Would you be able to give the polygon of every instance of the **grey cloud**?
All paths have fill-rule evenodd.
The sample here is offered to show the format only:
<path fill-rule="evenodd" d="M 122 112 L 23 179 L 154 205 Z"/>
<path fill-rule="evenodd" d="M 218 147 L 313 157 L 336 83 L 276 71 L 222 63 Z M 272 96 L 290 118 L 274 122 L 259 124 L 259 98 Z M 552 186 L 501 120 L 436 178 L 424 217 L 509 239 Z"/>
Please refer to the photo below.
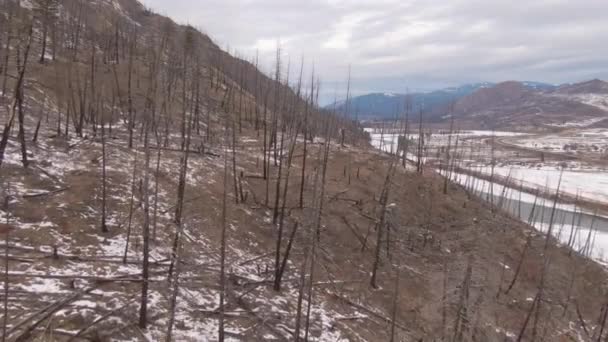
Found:
<path fill-rule="evenodd" d="M 608 35 L 608 22 L 604 19 L 608 11 L 608 0 L 535 0 L 525 1 L 499 0 L 316 0 L 305 1 L 284 0 L 143 0 L 146 4 L 176 19 L 202 28 L 223 46 L 228 46 L 252 57 L 258 48 L 265 69 L 270 70 L 273 62 L 275 42 L 280 39 L 283 51 L 294 59 L 304 56 L 308 64 L 313 61 L 325 84 L 325 97 L 331 98 L 335 89 L 343 86 L 347 76 L 348 64 L 352 64 L 353 88 L 360 92 L 375 91 L 401 91 L 408 86 L 412 89 L 429 89 L 474 81 L 500 81 L 509 79 L 534 80 L 556 83 L 577 81 L 593 77 L 606 78 L 608 74 L 608 46 L 604 43 Z"/>

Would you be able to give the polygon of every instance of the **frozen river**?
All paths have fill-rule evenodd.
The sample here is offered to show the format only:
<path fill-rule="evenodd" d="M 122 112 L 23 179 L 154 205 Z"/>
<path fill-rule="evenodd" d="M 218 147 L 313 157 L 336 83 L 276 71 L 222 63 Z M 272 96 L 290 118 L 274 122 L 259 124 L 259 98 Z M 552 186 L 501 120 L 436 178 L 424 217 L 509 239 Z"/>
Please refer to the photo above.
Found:
<path fill-rule="evenodd" d="M 553 236 L 561 243 L 569 246 L 575 251 L 602 263 L 608 263 L 608 218 L 579 208 L 572 204 L 558 203 L 552 216 L 553 201 L 542 198 L 537 199 L 532 194 L 498 184 L 493 184 L 493 200 L 490 196 L 490 182 L 472 176 L 454 173 L 451 180 L 461 185 L 477 196 L 500 207 L 500 209 L 517 218 L 532 225 L 539 231 L 546 233 L 551 226 Z M 591 168 L 586 168 L 576 163 L 572 165 L 542 164 L 536 163 L 509 165 L 509 161 L 501 160 L 499 165 L 494 168 L 495 175 L 504 178 L 508 178 L 515 184 L 523 184 L 530 188 L 542 188 L 550 192 L 555 191 L 561 173 L 562 178 L 561 191 L 571 197 L 579 196 L 583 199 L 601 203 L 608 203 L 608 171 Z M 384 134 L 377 131 L 368 130 L 371 136 L 372 146 L 392 154 L 397 150 L 398 134 Z M 479 145 L 485 145 L 483 140 L 492 134 L 496 137 L 514 137 L 525 134 L 509 132 L 467 131 L 458 134 L 459 138 L 475 139 Z M 436 148 L 447 145 L 449 141 L 454 145 L 455 135 L 450 139 L 448 134 L 431 134 L 428 140 L 429 146 Z M 484 160 L 467 160 L 470 166 L 465 168 L 489 175 L 491 168 L 483 164 Z M 411 153 L 416 149 L 416 135 L 410 134 L 411 143 L 408 159 L 415 160 L 416 156 Z M 425 161 L 432 161 L 434 152 L 426 153 Z"/>
<path fill-rule="evenodd" d="M 572 204 L 556 203 L 554 211 L 554 200 L 539 198 L 531 194 L 498 184 L 493 184 L 493 197 L 490 196 L 490 182 L 472 176 L 454 173 L 451 180 L 461 185 L 476 196 L 494 205 L 503 211 L 531 225 L 541 232 L 546 233 L 549 227 L 552 227 L 552 234 L 561 244 L 569 246 L 575 251 L 602 263 L 608 263 L 608 218 L 579 208 Z"/>

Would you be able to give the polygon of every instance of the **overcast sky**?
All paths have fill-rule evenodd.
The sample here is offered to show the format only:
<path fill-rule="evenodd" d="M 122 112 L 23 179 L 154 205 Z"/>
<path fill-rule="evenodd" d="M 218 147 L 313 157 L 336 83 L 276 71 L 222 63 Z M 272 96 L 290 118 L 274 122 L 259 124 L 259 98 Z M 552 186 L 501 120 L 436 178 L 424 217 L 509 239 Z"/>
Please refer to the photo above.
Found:
<path fill-rule="evenodd" d="M 143 0 L 145 4 L 181 23 L 188 23 L 201 29 L 223 47 L 227 46 L 243 55 L 254 56 L 257 48 L 265 70 L 270 70 L 278 40 L 286 55 L 296 64 L 303 55 L 307 66 L 314 64 L 323 81 L 325 101 L 338 88 L 343 89 L 348 72 L 348 64 L 352 65 L 353 89 L 356 94 L 372 92 L 405 92 L 406 87 L 412 90 L 429 90 L 472 82 L 483 81 L 525 80 L 561 83 L 608 77 L 608 0 L 322 0 Z"/>

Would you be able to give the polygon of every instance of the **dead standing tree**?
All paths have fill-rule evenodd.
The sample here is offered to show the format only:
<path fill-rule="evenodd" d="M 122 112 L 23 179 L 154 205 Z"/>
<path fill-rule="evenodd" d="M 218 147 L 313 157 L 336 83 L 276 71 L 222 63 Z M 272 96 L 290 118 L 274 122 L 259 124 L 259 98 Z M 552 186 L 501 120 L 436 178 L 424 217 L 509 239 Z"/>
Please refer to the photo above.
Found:
<path fill-rule="evenodd" d="M 454 325 L 454 332 L 452 341 L 457 342 L 465 341 L 466 332 L 469 330 L 470 317 L 468 305 L 470 296 L 470 290 L 472 282 L 472 275 L 473 259 L 471 256 L 468 261 L 464 279 L 460 287 L 460 292 L 456 318 Z"/>
<path fill-rule="evenodd" d="M 420 108 L 419 117 L 418 142 L 417 153 L 417 161 L 416 159 L 417 171 L 419 174 L 423 173 L 423 167 L 424 163 L 423 159 L 424 145 L 423 119 L 423 112 Z"/>
<path fill-rule="evenodd" d="M 149 70 L 149 87 L 146 98 L 146 108 L 144 122 L 144 179 L 143 184 L 144 220 L 142 229 L 143 247 L 142 276 L 141 302 L 139 316 L 139 327 L 144 330 L 147 325 L 147 315 L 148 299 L 149 277 L 150 231 L 150 196 L 149 192 L 150 184 L 150 154 L 149 137 L 151 130 L 155 125 L 157 120 L 155 113 L 156 106 L 154 94 L 156 94 L 158 83 L 157 72 L 159 61 L 156 57 L 154 50 L 151 56 L 153 60 Z M 158 186 L 158 171 L 160 160 L 160 154 L 158 154 L 157 159 L 155 187 L 155 210 L 154 215 L 156 215 L 156 210 Z M 156 225 L 156 217 L 154 217 L 154 222 Z M 160 152 L 160 145 L 158 149 Z"/>
<path fill-rule="evenodd" d="M 33 37 L 33 28 L 31 24 L 29 25 L 27 43 L 23 58 L 23 63 L 19 63 L 19 58 L 20 54 L 18 50 L 17 53 L 18 61 L 17 66 L 19 71 L 15 87 L 14 96 L 10 109 L 9 119 L 4 128 L 2 138 L 0 141 L 0 166 L 1 166 L 11 130 L 16 115 L 18 116 L 19 126 L 19 139 L 21 144 L 22 160 L 23 166 L 27 168 L 28 164 L 27 155 L 27 150 L 25 141 L 24 118 L 23 104 L 24 94 L 24 83 L 30 49 Z"/>
<path fill-rule="evenodd" d="M 447 147 L 445 157 L 443 164 L 444 179 L 443 188 L 443 193 L 447 195 L 448 191 L 448 184 L 450 180 L 450 169 L 451 159 L 452 137 L 454 129 L 454 116 L 452 113 L 451 118 L 450 128 Z M 454 112 L 450 108 L 450 113 Z M 451 108 L 454 106 L 452 105 L 449 107 Z"/>
<path fill-rule="evenodd" d="M 107 157 L 106 151 L 105 122 L 103 116 L 101 119 L 101 133 L 102 155 L 102 205 L 101 212 L 102 210 L 101 221 L 101 229 L 102 233 L 108 233 L 107 220 L 107 177 L 106 173 Z"/>
<path fill-rule="evenodd" d="M 49 28 L 50 29 L 54 30 L 53 26 L 57 18 L 59 9 L 59 0 L 35 0 L 33 4 L 34 5 L 33 9 L 35 14 L 35 18 L 39 21 L 41 28 L 41 52 L 39 60 L 39 63 L 44 63 L 47 50 L 47 44 Z"/>
<path fill-rule="evenodd" d="M 303 132 L 303 155 L 301 175 L 300 186 L 300 190 L 299 205 L 301 210 L 304 205 L 304 199 L 305 177 L 306 169 L 307 153 L 308 131 L 309 133 L 308 123 L 309 111 L 315 107 L 314 96 L 315 91 L 314 76 L 314 65 L 311 76 L 311 81 L 309 98 L 306 100 L 304 113 Z"/>
<path fill-rule="evenodd" d="M 280 291 L 281 281 L 292 244 L 298 226 L 297 222 L 293 229 L 284 256 L 282 264 L 280 262 L 282 239 L 285 217 L 285 213 L 287 198 L 287 193 L 289 185 L 289 179 L 293 156 L 298 134 L 299 124 L 290 143 L 288 155 L 287 166 L 285 178 L 285 183 L 283 188 L 282 201 L 279 218 L 279 223 L 275 254 L 275 268 L 274 291 Z"/>
<path fill-rule="evenodd" d="M 292 133 L 288 149 L 287 163 L 285 173 L 285 181 L 283 187 L 282 200 L 279 212 L 278 233 L 275 254 L 275 269 L 274 290 L 279 292 L 281 285 L 281 281 L 286 265 L 295 235 L 298 227 L 298 223 L 295 224 L 288 242 L 287 247 L 282 262 L 280 262 L 282 239 L 285 217 L 285 212 L 287 201 L 287 195 L 289 184 L 290 173 L 297 140 L 302 124 L 298 121 L 291 124 L 289 129 Z M 297 93 L 293 99 L 294 101 L 290 103 L 291 107 L 287 115 L 295 119 L 297 110 L 297 104 L 296 99 L 298 99 L 301 92 L 302 78 L 302 68 L 301 70 Z M 280 176 L 277 180 L 277 189 L 276 198 L 279 199 L 280 181 Z M 281 143 L 282 148 L 284 136 L 282 132 Z M 276 201 L 277 205 L 280 201 Z M 281 150 L 281 155 L 284 153 Z"/>
<path fill-rule="evenodd" d="M 229 133 L 229 121 L 234 121 L 234 118 L 230 118 L 230 114 L 227 103 L 225 109 L 224 143 L 223 172 L 223 187 L 221 215 L 221 227 L 220 250 L 219 298 L 220 299 L 219 306 L 218 339 L 219 342 L 223 342 L 225 338 L 225 302 L 226 280 L 226 260 L 227 238 L 227 222 L 228 182 L 229 178 L 228 173 L 228 161 Z M 230 88 L 227 93 L 228 100 L 230 97 Z M 232 125 L 233 129 L 236 126 Z"/>
<path fill-rule="evenodd" d="M 393 173 L 394 175 L 395 158 L 391 157 L 383 186 L 379 200 L 380 208 L 379 220 L 376 225 L 377 233 L 375 255 L 371 275 L 370 284 L 373 288 L 377 288 L 377 274 L 380 263 L 381 253 L 381 249 L 387 209 L 389 193 L 391 188 Z"/>
<path fill-rule="evenodd" d="M 321 170 L 317 167 L 313 189 L 313 194 L 312 207 L 315 212 L 313 224 L 310 239 L 311 250 L 310 253 L 310 266 L 307 293 L 307 304 L 305 324 L 305 332 L 304 341 L 308 341 L 311 318 L 311 311 L 314 293 L 314 277 L 316 258 L 316 252 L 317 244 L 320 240 L 321 224 L 325 192 L 327 169 L 331 144 L 331 133 L 332 129 L 335 124 L 333 119 L 329 118 L 326 127 L 325 144 L 319 146 L 318 156 L 317 160 L 322 161 L 320 166 Z M 318 188 L 319 178 L 321 179 L 320 190 Z"/>
<path fill-rule="evenodd" d="M 2 72 L 3 76 L 2 85 L 2 96 L 6 97 L 8 93 L 6 93 L 8 81 L 8 73 L 11 50 L 13 35 L 13 24 L 14 18 L 15 4 L 11 1 L 5 3 L 3 10 L 6 9 L 8 18 L 6 20 L 6 35 L 3 56 Z"/>
<path fill-rule="evenodd" d="M 149 134 L 150 126 L 150 121 L 145 119 L 144 146 L 144 179 L 143 184 L 144 220 L 142 229 L 143 231 L 143 250 L 142 273 L 142 278 L 141 301 L 139 315 L 139 326 L 141 329 L 145 329 L 147 325 L 147 310 L 148 298 L 149 276 L 149 251 L 150 229 L 150 205 L 149 201 L 150 157 Z"/>
<path fill-rule="evenodd" d="M 3 204 L 2 208 L 6 215 L 5 228 L 4 235 L 4 246 L 5 250 L 4 257 L 4 283 L 3 290 L 4 298 L 3 311 L 2 334 L 2 342 L 6 341 L 7 335 L 8 313 L 9 291 L 10 286 L 9 279 L 9 266 L 10 244 L 9 246 L 10 238 L 10 221 L 11 217 L 10 212 L 10 187 L 11 189 L 10 183 L 6 185 L 5 195 L 3 199 L 2 198 Z"/>

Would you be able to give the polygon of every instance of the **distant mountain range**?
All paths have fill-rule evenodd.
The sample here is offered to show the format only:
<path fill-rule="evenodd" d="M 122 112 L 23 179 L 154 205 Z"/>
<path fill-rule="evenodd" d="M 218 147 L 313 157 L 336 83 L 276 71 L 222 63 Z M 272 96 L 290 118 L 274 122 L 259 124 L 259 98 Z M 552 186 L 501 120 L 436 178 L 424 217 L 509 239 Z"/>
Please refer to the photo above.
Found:
<path fill-rule="evenodd" d="M 446 122 L 453 114 L 462 127 L 478 128 L 545 129 L 588 126 L 597 127 L 608 127 L 608 83 L 596 79 L 585 82 L 555 86 L 546 83 L 509 81 L 496 84 L 490 83 L 476 83 L 424 93 L 401 94 L 389 93 L 376 93 L 355 97 L 349 100 L 348 104 L 344 101 L 329 106 L 341 113 L 347 112 L 350 117 L 362 120 L 390 120 L 403 115 L 406 103 L 409 103 L 411 119 L 417 120 L 421 108 L 425 122 Z"/>
<path fill-rule="evenodd" d="M 447 88 L 430 92 L 420 92 L 408 94 L 396 93 L 372 93 L 351 98 L 348 102 L 342 101 L 326 106 L 327 110 L 335 108 L 338 112 L 343 113 L 347 111 L 349 116 L 360 120 L 388 119 L 394 118 L 397 113 L 402 113 L 405 105 L 408 104 L 412 111 L 417 113 L 421 109 L 428 114 L 457 101 L 481 89 L 492 88 L 497 84 L 487 82 L 467 84 L 457 87 Z M 539 90 L 546 91 L 555 89 L 557 86 L 545 83 L 537 82 L 520 82 L 524 87 L 531 90 Z"/>

